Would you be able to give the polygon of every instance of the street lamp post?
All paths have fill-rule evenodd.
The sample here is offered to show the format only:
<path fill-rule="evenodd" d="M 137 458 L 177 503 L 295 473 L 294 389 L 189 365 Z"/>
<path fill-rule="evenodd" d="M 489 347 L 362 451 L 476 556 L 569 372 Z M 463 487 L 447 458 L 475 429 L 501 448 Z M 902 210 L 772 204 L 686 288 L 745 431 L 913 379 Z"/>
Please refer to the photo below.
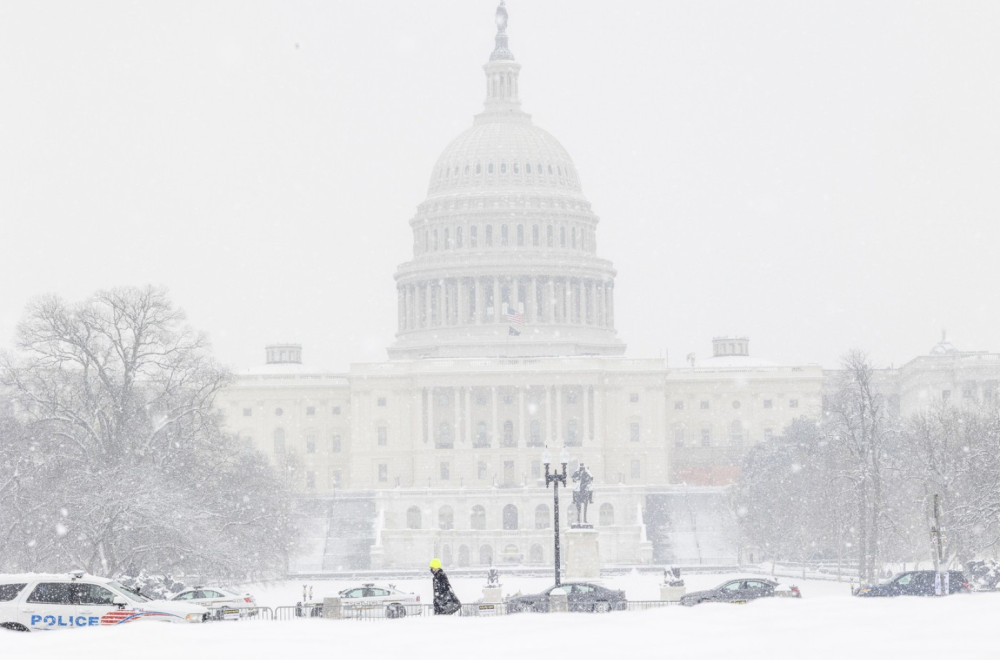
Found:
<path fill-rule="evenodd" d="M 555 586 L 561 585 L 560 572 L 560 541 L 559 518 L 559 484 L 567 486 L 567 469 L 568 457 L 564 448 L 559 459 L 562 465 L 562 472 L 550 473 L 550 457 L 547 450 L 543 455 L 546 485 L 553 484 L 554 512 L 554 558 Z"/>

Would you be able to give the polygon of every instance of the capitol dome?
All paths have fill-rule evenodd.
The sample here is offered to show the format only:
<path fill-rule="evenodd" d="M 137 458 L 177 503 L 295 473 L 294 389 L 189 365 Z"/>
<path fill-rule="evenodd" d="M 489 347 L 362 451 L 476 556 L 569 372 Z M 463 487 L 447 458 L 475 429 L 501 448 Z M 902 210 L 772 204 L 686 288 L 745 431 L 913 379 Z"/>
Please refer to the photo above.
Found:
<path fill-rule="evenodd" d="M 566 149 L 548 132 L 536 126 L 521 108 L 518 86 L 520 67 L 507 45 L 507 11 L 502 1 L 496 12 L 497 31 L 493 53 L 485 65 L 486 93 L 483 111 L 474 117 L 473 125 L 449 143 L 433 167 L 427 196 L 409 223 L 413 232 L 413 258 L 399 267 L 396 274 L 399 315 L 396 341 L 389 349 L 390 359 L 441 357 L 531 357 L 623 354 L 625 347 L 615 334 L 613 308 L 614 270 L 610 262 L 596 255 L 596 227 L 599 221 L 584 196 L 576 170 Z"/>

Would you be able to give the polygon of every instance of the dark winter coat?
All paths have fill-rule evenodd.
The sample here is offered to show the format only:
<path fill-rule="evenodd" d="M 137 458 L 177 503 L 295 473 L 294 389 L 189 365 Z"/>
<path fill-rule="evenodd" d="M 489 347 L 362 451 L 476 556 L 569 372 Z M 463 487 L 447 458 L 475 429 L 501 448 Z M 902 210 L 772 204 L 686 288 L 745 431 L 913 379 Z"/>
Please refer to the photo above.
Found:
<path fill-rule="evenodd" d="M 461 604 L 454 592 L 450 584 L 448 577 L 442 569 L 431 569 L 433 576 L 433 596 L 434 614 L 452 614 L 461 608 Z"/>

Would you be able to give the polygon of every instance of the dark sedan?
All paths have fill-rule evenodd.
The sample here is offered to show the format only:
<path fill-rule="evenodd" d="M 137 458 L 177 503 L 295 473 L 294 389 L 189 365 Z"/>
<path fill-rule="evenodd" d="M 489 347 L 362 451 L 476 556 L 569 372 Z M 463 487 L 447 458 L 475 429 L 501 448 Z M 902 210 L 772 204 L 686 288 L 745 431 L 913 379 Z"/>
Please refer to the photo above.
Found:
<path fill-rule="evenodd" d="M 706 602 L 744 603 L 763 597 L 785 596 L 794 597 L 802 597 L 798 587 L 792 586 L 787 589 L 780 588 L 777 582 L 760 578 L 741 578 L 728 581 L 712 589 L 688 593 L 681 597 L 680 604 L 690 606 Z"/>
<path fill-rule="evenodd" d="M 568 611 L 579 612 L 607 612 L 613 610 L 627 610 L 627 603 L 624 591 L 610 589 L 596 584 L 583 582 L 570 582 L 554 586 L 536 594 L 511 596 L 505 600 L 507 613 L 526 612 L 548 612 L 550 608 L 550 603 L 552 592 L 557 589 L 563 589 L 567 596 Z"/>
<path fill-rule="evenodd" d="M 862 586 L 853 593 L 857 596 L 868 597 L 923 596 L 933 596 L 938 595 L 938 589 L 936 585 L 936 572 L 932 570 L 908 571 L 897 575 L 886 582 L 878 584 Z M 967 593 L 971 591 L 969 582 L 962 571 L 948 571 L 947 587 L 946 594 Z"/>

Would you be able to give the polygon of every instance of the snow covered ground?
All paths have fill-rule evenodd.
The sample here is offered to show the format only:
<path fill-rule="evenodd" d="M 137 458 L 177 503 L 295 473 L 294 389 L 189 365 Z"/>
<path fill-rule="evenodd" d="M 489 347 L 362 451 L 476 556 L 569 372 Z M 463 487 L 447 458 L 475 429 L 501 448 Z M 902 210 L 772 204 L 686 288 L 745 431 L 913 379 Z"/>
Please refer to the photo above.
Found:
<path fill-rule="evenodd" d="M 617 612 L 606 614 L 524 614 L 500 617 L 414 617 L 378 621 L 320 620 L 218 622 L 199 625 L 140 623 L 113 628 L 71 630 L 29 634 L 0 631 L 0 658 L 7 659 L 68 658 L 87 660 L 133 657 L 195 660 L 215 657 L 288 659 L 322 657 L 420 659 L 551 660 L 555 658 L 696 658 L 701 659 L 810 658 L 993 658 L 1000 654 L 1000 593 L 981 593 L 943 598 L 860 599 L 850 596 L 848 583 L 781 579 L 782 584 L 797 584 L 802 589 L 803 599 L 765 599 L 745 605 L 705 604 L 690 608 L 675 606 L 640 612 Z M 357 582 L 302 580 L 245 587 L 255 593 L 262 606 L 292 605 L 301 598 L 302 584 L 311 584 L 317 599 Z M 631 575 L 604 579 L 606 586 L 625 589 L 631 601 L 658 598 L 658 575 Z M 544 578 L 501 578 L 504 593 L 536 591 L 552 583 Z M 484 578 L 452 580 L 459 596 L 467 603 L 480 599 Z M 732 575 L 685 575 L 688 591 L 711 587 Z M 424 581 L 398 581 L 398 587 L 419 593 L 423 602 L 430 601 L 430 576 Z"/>

